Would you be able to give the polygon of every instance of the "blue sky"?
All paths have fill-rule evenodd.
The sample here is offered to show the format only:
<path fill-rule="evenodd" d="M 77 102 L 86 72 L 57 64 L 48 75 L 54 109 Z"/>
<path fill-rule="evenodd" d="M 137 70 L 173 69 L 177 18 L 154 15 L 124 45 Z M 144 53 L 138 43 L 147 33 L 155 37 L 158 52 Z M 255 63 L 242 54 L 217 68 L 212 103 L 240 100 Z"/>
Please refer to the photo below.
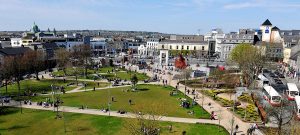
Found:
<path fill-rule="evenodd" d="M 196 34 L 200 28 L 200 34 L 205 33 L 214 28 L 222 28 L 225 32 L 236 31 L 240 28 L 257 28 L 265 19 L 269 18 L 272 23 L 282 29 L 300 29 L 300 0 L 0 0 L 0 31 L 7 30 L 29 30 L 35 21 L 42 30 L 46 30 L 48 27 L 53 30 L 54 26 L 57 30 L 76 29 L 90 29 L 127 30 L 134 30 L 153 31 L 169 33 L 186 34 Z"/>

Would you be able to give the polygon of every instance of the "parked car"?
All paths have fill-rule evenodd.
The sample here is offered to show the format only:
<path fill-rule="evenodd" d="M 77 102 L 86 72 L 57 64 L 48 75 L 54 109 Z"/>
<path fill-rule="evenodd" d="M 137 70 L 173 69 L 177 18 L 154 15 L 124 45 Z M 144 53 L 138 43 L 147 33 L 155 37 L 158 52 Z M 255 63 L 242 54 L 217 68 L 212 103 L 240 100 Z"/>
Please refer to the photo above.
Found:
<path fill-rule="evenodd" d="M 285 76 L 281 73 L 278 71 L 273 72 L 280 78 L 285 78 Z"/>

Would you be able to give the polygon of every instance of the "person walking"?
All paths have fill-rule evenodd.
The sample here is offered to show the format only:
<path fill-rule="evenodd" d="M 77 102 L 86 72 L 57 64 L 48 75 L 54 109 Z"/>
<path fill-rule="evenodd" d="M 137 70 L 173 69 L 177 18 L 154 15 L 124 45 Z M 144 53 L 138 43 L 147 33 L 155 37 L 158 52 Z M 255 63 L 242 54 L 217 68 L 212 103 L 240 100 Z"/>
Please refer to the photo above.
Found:
<path fill-rule="evenodd" d="M 132 105 L 132 101 L 133 100 L 129 99 L 129 105 Z"/>
<path fill-rule="evenodd" d="M 172 130 L 172 125 L 173 124 L 169 125 L 169 131 L 171 134 Z"/>

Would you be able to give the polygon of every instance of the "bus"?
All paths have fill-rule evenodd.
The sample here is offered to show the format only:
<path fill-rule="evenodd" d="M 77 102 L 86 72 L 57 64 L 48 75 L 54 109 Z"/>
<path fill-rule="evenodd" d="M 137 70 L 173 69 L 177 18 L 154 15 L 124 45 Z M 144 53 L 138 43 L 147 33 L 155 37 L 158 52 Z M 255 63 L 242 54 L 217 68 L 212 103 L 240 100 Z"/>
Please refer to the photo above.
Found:
<path fill-rule="evenodd" d="M 259 74 L 258 77 L 259 81 L 259 85 L 258 83 L 259 87 L 263 87 L 265 85 L 269 85 L 269 81 L 263 74 Z"/>
<path fill-rule="evenodd" d="M 273 106 L 280 106 L 282 96 L 281 98 L 281 96 L 272 86 L 268 86 L 266 84 L 263 88 L 264 99 L 265 99 Z"/>
<path fill-rule="evenodd" d="M 296 106 L 296 115 L 298 120 L 300 120 L 300 96 L 295 96 Z"/>
<path fill-rule="evenodd" d="M 288 98 L 288 100 L 294 100 L 295 98 L 295 96 L 299 96 L 299 91 L 296 85 L 297 84 L 291 83 L 287 83 L 287 88 L 289 89 L 286 90 L 286 94 Z"/>

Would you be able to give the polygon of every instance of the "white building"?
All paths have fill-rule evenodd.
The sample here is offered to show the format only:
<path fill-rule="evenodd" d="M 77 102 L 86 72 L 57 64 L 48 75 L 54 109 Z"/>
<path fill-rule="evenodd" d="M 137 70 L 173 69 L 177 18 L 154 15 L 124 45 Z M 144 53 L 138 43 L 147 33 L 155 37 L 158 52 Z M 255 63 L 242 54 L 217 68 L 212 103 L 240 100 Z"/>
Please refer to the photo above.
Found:
<path fill-rule="evenodd" d="M 183 41 L 169 40 L 166 40 L 159 42 L 158 47 L 157 49 L 160 50 L 179 51 L 183 50 L 192 51 L 197 51 L 197 54 L 201 56 L 199 57 L 207 57 L 209 49 L 208 42 L 209 41 Z"/>
<path fill-rule="evenodd" d="M 72 51 L 74 46 L 78 45 L 82 45 L 83 43 L 83 41 L 68 41 L 64 42 L 54 42 L 59 46 L 65 46 L 66 50 L 68 51 Z"/>
<path fill-rule="evenodd" d="M 92 38 L 90 41 L 90 45 L 92 49 L 94 56 L 102 56 L 106 55 L 107 51 L 107 43 L 105 38 Z"/>
<path fill-rule="evenodd" d="M 225 35 L 221 29 L 213 29 L 211 32 L 207 33 L 204 37 L 204 41 L 215 41 L 215 53 L 220 54 L 221 52 L 221 45 L 220 45 L 223 40 L 225 37 Z"/>
<path fill-rule="evenodd" d="M 138 53 L 139 55 L 150 56 L 154 56 L 156 51 L 157 51 L 157 48 L 160 40 L 157 38 L 151 38 L 149 39 L 148 39 L 145 45 L 143 44 L 141 44 L 138 48 Z"/>
<path fill-rule="evenodd" d="M 138 49 L 138 55 L 141 56 L 146 56 L 147 54 L 147 52 L 146 45 L 143 44 L 139 46 Z"/>
<path fill-rule="evenodd" d="M 22 39 L 20 38 L 11 38 L 11 46 L 14 47 L 21 47 L 22 45 Z"/>

